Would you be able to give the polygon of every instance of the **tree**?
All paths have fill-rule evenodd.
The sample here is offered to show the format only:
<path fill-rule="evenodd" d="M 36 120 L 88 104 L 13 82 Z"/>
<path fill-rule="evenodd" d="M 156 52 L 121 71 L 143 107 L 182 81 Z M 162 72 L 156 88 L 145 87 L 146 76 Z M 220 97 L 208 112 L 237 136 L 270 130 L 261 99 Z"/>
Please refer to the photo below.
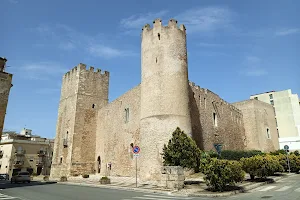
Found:
<path fill-rule="evenodd" d="M 194 140 L 188 136 L 187 136 L 178 126 L 174 132 L 173 131 L 172 137 L 169 141 L 167 146 L 165 143 L 163 150 L 163 153 L 164 165 L 169 166 L 180 166 L 184 168 L 193 169 L 197 172 L 199 171 L 200 163 L 201 152 L 199 148 L 197 146 Z"/>

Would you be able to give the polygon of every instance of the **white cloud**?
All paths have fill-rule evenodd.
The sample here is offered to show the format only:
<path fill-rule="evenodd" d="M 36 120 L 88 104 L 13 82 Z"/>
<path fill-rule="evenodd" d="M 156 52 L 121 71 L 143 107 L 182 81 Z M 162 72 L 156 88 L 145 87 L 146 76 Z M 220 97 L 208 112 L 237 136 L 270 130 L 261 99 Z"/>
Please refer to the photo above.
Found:
<path fill-rule="evenodd" d="M 107 46 L 99 45 L 92 45 L 88 47 L 88 51 L 94 56 L 100 57 L 107 58 L 119 57 L 130 56 L 134 55 L 134 53 L 127 51 L 125 51 L 113 48 Z"/>
<path fill-rule="evenodd" d="M 293 34 L 300 33 L 300 29 L 298 28 L 285 28 L 287 29 L 282 29 L 275 32 L 275 35 L 278 36 L 284 36 Z"/>
<path fill-rule="evenodd" d="M 220 29 L 223 29 L 228 27 L 231 26 L 233 13 L 232 11 L 226 8 L 220 7 L 206 7 L 204 8 L 194 8 L 186 11 L 180 14 L 175 17 L 181 23 L 185 24 L 185 26 L 189 27 L 186 29 L 190 32 L 199 31 L 212 31 Z"/>
<path fill-rule="evenodd" d="M 154 19 L 158 18 L 161 18 L 167 14 L 168 12 L 167 10 L 163 10 L 155 13 L 151 12 L 145 14 L 141 14 L 133 15 L 127 18 L 122 19 L 120 22 L 121 26 L 126 29 L 141 29 L 144 25 L 148 23 L 149 25 Z"/>
<path fill-rule="evenodd" d="M 266 69 L 263 67 L 262 66 L 262 61 L 259 57 L 253 56 L 247 56 L 245 59 L 243 64 L 241 64 L 245 67 L 242 73 L 247 76 L 252 76 L 256 77 L 266 75 L 267 73 Z"/>
<path fill-rule="evenodd" d="M 57 77 L 55 76 L 62 77 L 62 75 L 68 71 L 68 69 L 57 63 L 51 62 L 39 62 L 37 63 L 29 63 L 24 65 L 19 68 L 20 72 L 24 73 L 24 77 L 35 80 L 48 80 L 52 77 Z"/>
<path fill-rule="evenodd" d="M 80 51 L 84 50 L 85 52 L 94 56 L 104 57 L 107 58 L 111 58 L 119 56 L 129 56 L 134 55 L 132 52 L 107 45 L 103 35 L 97 35 L 91 36 L 78 31 L 66 25 L 62 24 L 57 24 L 53 26 L 41 25 L 34 29 L 43 36 L 48 37 L 55 43 L 56 41 L 57 45 L 56 46 L 61 49 L 70 51 L 75 50 L 80 50 Z M 53 43 L 50 44 L 53 45 Z"/>

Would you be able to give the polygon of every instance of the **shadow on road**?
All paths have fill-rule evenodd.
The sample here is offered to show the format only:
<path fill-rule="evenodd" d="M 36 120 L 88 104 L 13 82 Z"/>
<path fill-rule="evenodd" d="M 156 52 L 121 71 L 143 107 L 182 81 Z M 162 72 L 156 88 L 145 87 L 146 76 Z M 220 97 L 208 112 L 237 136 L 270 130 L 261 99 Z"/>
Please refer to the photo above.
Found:
<path fill-rule="evenodd" d="M 6 189 L 13 188 L 24 187 L 37 186 L 44 185 L 55 184 L 58 182 L 49 182 L 51 181 L 47 182 L 33 181 L 32 181 L 29 183 L 10 183 L 10 181 L 2 181 L 4 180 L 0 181 L 0 189 Z"/>

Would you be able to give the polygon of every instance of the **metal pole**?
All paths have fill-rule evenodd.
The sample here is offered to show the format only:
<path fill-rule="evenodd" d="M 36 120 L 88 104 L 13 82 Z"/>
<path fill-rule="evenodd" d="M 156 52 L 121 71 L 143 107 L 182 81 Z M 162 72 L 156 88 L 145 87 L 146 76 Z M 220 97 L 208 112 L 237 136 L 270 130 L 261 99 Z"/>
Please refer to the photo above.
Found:
<path fill-rule="evenodd" d="M 136 157 L 136 188 L 137 186 L 137 155 Z"/>
<path fill-rule="evenodd" d="M 290 164 L 288 154 L 287 150 L 286 153 L 288 164 L 288 168 L 289 174 L 291 170 L 290 169 Z"/>

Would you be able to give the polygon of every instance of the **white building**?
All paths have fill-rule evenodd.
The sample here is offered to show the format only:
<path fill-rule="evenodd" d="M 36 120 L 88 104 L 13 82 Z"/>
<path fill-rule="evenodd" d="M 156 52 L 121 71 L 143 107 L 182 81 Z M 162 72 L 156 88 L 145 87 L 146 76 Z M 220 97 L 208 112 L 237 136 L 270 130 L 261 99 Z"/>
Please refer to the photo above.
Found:
<path fill-rule="evenodd" d="M 272 91 L 264 93 L 250 96 L 250 99 L 256 99 L 273 105 L 274 107 L 275 115 L 277 123 L 277 129 L 279 136 L 280 149 L 283 149 L 284 145 L 288 145 L 292 151 L 295 150 L 300 150 L 300 109 L 299 98 L 297 94 L 292 94 L 291 88 L 287 90 L 279 91 Z"/>

